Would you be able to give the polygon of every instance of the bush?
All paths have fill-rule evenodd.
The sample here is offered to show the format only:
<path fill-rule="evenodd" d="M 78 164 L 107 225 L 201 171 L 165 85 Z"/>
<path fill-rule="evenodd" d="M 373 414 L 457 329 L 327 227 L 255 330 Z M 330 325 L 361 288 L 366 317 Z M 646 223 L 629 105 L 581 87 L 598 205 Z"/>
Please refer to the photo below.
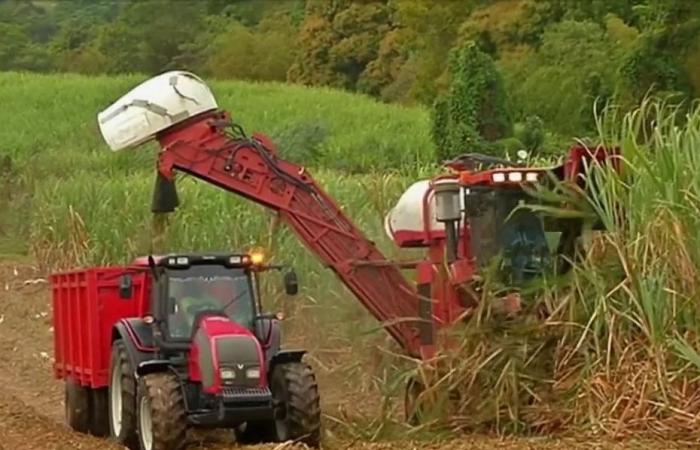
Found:
<path fill-rule="evenodd" d="M 322 145 L 326 142 L 329 135 L 329 129 L 325 122 L 315 122 L 303 122 L 283 127 L 272 133 L 272 137 L 276 144 L 279 152 L 283 158 L 291 160 L 298 164 L 304 164 L 306 165 L 318 162 L 320 156 L 322 151 Z"/>
<path fill-rule="evenodd" d="M 504 138 L 512 134 L 512 122 L 501 77 L 492 59 L 472 42 L 451 53 L 449 67 L 451 82 L 448 92 L 437 100 L 433 109 L 433 138 L 437 146 L 438 161 L 445 160 L 468 151 L 489 151 L 490 146 L 483 144 Z"/>
<path fill-rule="evenodd" d="M 545 134 L 544 123 L 540 117 L 536 115 L 530 115 L 525 119 L 524 123 L 517 124 L 514 131 L 515 135 L 522 144 L 523 148 L 527 150 L 531 154 L 535 154 L 541 150 L 545 140 Z"/>

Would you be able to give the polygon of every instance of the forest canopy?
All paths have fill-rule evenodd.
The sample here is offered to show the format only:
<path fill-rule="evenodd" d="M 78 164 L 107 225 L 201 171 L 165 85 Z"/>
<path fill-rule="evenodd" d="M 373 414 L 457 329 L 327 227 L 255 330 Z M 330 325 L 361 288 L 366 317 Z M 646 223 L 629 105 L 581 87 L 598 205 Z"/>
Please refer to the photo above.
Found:
<path fill-rule="evenodd" d="M 58 1 L 0 0 L 0 71 L 73 72 L 87 74 L 140 73 L 150 75 L 170 69 L 186 69 L 210 78 L 276 81 L 337 88 L 368 95 L 385 102 L 422 104 L 434 109 L 435 128 L 442 156 L 449 156 L 470 142 L 486 151 L 504 152 L 513 140 L 532 151 L 560 148 L 561 141 L 594 132 L 594 109 L 611 100 L 630 108 L 651 91 L 690 101 L 700 94 L 700 2 L 683 0 L 403 0 L 369 1 L 331 0 L 69 0 Z"/>

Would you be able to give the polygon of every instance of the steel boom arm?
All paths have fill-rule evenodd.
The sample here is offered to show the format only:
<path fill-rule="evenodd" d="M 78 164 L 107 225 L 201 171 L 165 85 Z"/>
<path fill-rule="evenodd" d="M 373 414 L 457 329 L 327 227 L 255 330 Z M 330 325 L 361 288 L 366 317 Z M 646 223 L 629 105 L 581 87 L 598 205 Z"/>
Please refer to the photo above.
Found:
<path fill-rule="evenodd" d="M 274 145 L 264 136 L 255 134 L 251 140 L 240 133 L 235 135 L 228 113 L 219 111 L 200 116 L 166 131 L 158 137 L 161 147 L 158 160 L 159 173 L 171 180 L 175 170 L 187 173 L 276 211 L 308 249 L 330 268 L 373 316 L 378 319 L 409 355 L 419 357 L 420 351 L 419 320 L 419 299 L 415 286 L 404 277 L 397 266 L 389 263 L 384 256 L 343 213 L 335 203 L 315 182 L 304 168 L 276 157 Z"/>

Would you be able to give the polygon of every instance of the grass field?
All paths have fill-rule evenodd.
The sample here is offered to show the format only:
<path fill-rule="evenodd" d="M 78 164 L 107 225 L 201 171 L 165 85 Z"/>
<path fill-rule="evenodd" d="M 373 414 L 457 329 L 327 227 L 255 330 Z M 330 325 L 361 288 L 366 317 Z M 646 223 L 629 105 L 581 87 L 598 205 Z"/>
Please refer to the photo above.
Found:
<path fill-rule="evenodd" d="M 465 333 L 461 349 L 441 356 L 440 364 L 450 376 L 434 379 L 426 373 L 430 399 L 439 406 L 447 393 L 458 399 L 455 410 L 440 408 L 435 429 L 449 432 L 470 429 L 543 433 L 574 428 L 619 437 L 640 433 L 688 439 L 700 437 L 700 318 L 697 289 L 700 279 L 700 162 L 696 150 L 700 145 L 700 112 L 694 109 L 686 117 L 654 100 L 625 116 L 612 111 L 600 120 L 600 135 L 609 143 L 621 145 L 626 162 L 623 176 L 601 173 L 597 191 L 587 199 L 586 207 L 602 218 L 607 232 L 593 239 L 585 259 L 566 280 L 551 280 L 529 306 L 532 311 L 547 311 L 547 319 L 534 321 L 532 314 L 506 323 L 492 318 L 486 301 L 478 318 L 457 332 Z M 12 163 L 0 180 L 0 206 L 11 213 L 0 217 L 0 252 L 31 253 L 44 267 L 119 262 L 152 250 L 154 238 L 150 208 L 154 151 L 110 153 L 102 143 L 95 126 L 95 114 L 141 79 L 137 77 L 85 77 L 0 74 L 0 154 L 10 155 Z M 218 100 L 249 130 L 268 131 L 281 142 L 283 154 L 310 165 L 317 179 L 359 225 L 390 257 L 398 254 L 385 237 L 380 223 L 384 213 L 408 184 L 435 171 L 426 111 L 378 104 L 366 98 L 327 90 L 313 90 L 279 85 L 226 82 L 212 84 Z M 271 216 L 260 208 L 191 179 L 179 184 L 182 207 L 171 217 L 159 250 L 265 247 L 277 261 L 292 260 L 301 274 L 304 300 L 284 305 L 270 287 L 271 303 L 291 313 L 290 328 L 301 333 L 317 361 L 338 377 L 338 388 L 384 401 L 360 422 L 357 411 L 342 418 L 346 433 L 360 440 L 390 435 L 403 372 L 388 367 L 397 359 L 386 356 L 383 336 L 337 281 L 284 230 L 272 235 L 268 232 Z"/>

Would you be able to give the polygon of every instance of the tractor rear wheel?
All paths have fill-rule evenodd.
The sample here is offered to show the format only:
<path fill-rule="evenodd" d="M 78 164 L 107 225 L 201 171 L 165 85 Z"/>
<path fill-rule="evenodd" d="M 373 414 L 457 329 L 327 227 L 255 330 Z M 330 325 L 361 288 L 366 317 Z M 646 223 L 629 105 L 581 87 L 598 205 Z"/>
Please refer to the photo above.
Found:
<path fill-rule="evenodd" d="M 311 367 L 304 363 L 297 362 L 276 365 L 272 370 L 271 385 L 273 400 L 275 404 L 274 435 L 277 441 L 295 440 L 311 447 L 319 447 L 321 438 L 321 415 L 319 391 L 314 373 Z"/>
<path fill-rule="evenodd" d="M 65 414 L 68 425 L 74 430 L 83 433 L 88 433 L 90 426 L 90 389 L 80 385 L 71 379 L 67 379 L 65 383 Z"/>
<path fill-rule="evenodd" d="M 140 379 L 138 393 L 138 406 L 139 442 L 141 450 L 178 450 L 184 448 L 186 435 L 186 413 L 184 401 L 179 381 L 174 374 L 166 373 L 155 373 L 147 375 Z"/>
<path fill-rule="evenodd" d="M 99 389 L 90 389 L 90 434 L 99 437 L 108 437 L 110 432 L 109 417 L 109 413 L 108 388 L 103 388 Z"/>
<path fill-rule="evenodd" d="M 138 444 L 136 422 L 136 385 L 133 368 L 129 359 L 125 345 L 122 340 L 116 340 L 113 345 L 110 369 L 109 396 L 109 418 L 110 436 L 116 442 L 133 450 L 138 450 Z"/>

